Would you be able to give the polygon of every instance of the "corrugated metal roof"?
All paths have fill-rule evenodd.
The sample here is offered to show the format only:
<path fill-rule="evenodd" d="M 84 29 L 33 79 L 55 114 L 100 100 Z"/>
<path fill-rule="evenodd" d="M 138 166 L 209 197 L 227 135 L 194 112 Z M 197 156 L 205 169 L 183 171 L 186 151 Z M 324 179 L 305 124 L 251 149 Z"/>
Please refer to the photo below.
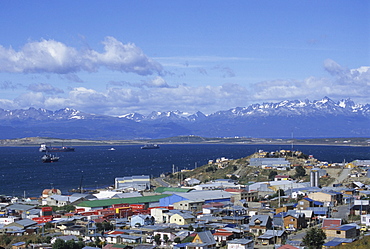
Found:
<path fill-rule="evenodd" d="M 227 244 L 238 244 L 247 245 L 245 244 L 253 243 L 253 240 L 247 239 L 233 239 L 235 240 L 227 241 Z"/>
<path fill-rule="evenodd" d="M 105 207 L 110 206 L 114 204 L 123 204 L 121 203 L 135 204 L 146 203 L 157 202 L 162 198 L 170 196 L 171 195 L 163 194 L 162 195 L 146 196 L 141 197 L 123 198 L 118 199 L 98 200 L 94 200 L 82 202 L 77 206 L 80 207 L 92 207 L 90 208 L 97 207 Z"/>
<path fill-rule="evenodd" d="M 174 195 L 180 196 L 189 200 L 196 201 L 200 201 L 216 199 L 224 199 L 229 198 L 234 195 L 228 192 L 221 190 L 196 190 L 186 193 L 178 193 Z"/>
<path fill-rule="evenodd" d="M 15 203 L 15 204 L 10 205 L 5 208 L 9 210 L 13 210 L 26 211 L 37 207 L 33 205 L 27 205 Z"/>
<path fill-rule="evenodd" d="M 23 220 L 18 220 L 14 222 L 24 227 L 28 227 L 36 224 L 38 223 L 34 221 L 29 219 L 21 219 Z"/>
<path fill-rule="evenodd" d="M 162 193 L 166 191 L 171 192 L 181 192 L 186 193 L 190 191 L 191 190 L 193 189 L 178 188 L 164 187 L 157 187 L 155 190 L 156 193 Z"/>
<path fill-rule="evenodd" d="M 322 246 L 331 247 L 332 247 L 340 245 L 342 242 L 336 241 L 330 241 L 326 243 Z"/>

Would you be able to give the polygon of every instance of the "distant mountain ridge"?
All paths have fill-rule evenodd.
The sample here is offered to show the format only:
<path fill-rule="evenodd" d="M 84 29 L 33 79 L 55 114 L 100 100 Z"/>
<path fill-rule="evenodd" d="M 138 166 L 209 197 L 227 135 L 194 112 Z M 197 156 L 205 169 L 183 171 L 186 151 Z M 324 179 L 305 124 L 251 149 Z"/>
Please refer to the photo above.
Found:
<path fill-rule="evenodd" d="M 354 103 L 351 99 L 346 99 L 336 102 L 325 96 L 322 100 L 315 101 L 303 100 L 283 101 L 275 103 L 252 104 L 246 107 L 238 107 L 206 115 L 199 111 L 193 114 L 177 111 L 153 112 L 148 115 L 133 113 L 125 114 L 118 117 L 85 113 L 71 108 L 66 108 L 55 111 L 34 108 L 13 110 L 0 109 L 0 139 L 39 136 L 44 136 L 63 138 L 94 139 L 123 139 L 160 138 L 183 135 L 197 135 L 207 137 L 235 137 L 233 136 L 284 138 L 292 136 L 299 137 L 370 137 L 370 104 L 361 105 Z"/>

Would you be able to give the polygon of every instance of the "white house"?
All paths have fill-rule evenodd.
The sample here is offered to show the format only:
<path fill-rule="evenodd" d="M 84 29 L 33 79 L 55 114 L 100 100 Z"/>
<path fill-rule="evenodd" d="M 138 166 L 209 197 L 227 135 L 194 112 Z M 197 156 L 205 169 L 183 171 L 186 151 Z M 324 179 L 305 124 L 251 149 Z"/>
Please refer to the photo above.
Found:
<path fill-rule="evenodd" d="M 250 239 L 233 239 L 235 240 L 228 241 L 227 244 L 227 249 L 253 249 L 254 247 L 254 241 Z"/>
<path fill-rule="evenodd" d="M 367 215 L 361 215 L 361 224 L 363 225 L 370 226 L 370 214 L 365 214 Z"/>

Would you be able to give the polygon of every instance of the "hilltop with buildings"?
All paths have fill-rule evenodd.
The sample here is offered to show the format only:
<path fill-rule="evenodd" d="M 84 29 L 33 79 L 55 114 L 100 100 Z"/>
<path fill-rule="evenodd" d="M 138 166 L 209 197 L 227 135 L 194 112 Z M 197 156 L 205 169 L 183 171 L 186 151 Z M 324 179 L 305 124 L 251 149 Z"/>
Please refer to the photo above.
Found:
<path fill-rule="evenodd" d="M 370 225 L 370 209 L 369 200 L 370 192 L 368 168 L 370 167 L 370 160 L 359 160 L 344 164 L 330 164 L 318 161 L 312 156 L 296 151 L 282 150 L 271 152 L 260 151 L 248 157 L 235 160 L 224 158 L 212 160 L 206 165 L 187 171 L 173 172 L 159 179 L 150 179 L 148 175 L 115 178 L 114 187 L 97 190 L 91 193 L 82 191 L 71 195 L 62 194 L 59 189 L 46 189 L 41 192 L 40 198 L 28 199 L 1 197 L 0 216 L 0 246 L 18 248 L 67 248 L 73 244 L 75 248 L 128 248 L 146 249 L 163 248 L 185 249 L 240 248 L 246 249 L 259 248 L 303 248 L 302 239 L 312 227 L 319 228 L 325 235 L 324 247 L 329 248 L 359 240 Z"/>

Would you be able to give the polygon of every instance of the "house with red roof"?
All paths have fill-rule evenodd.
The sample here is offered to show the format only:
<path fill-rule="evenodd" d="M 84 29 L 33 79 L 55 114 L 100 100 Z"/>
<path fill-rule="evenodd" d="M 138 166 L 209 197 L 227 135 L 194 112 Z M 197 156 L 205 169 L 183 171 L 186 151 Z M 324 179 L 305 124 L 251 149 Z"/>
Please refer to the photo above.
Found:
<path fill-rule="evenodd" d="M 327 218 L 323 219 L 322 225 L 322 229 L 332 227 L 337 227 L 342 225 L 341 223 L 342 219 L 330 218 Z"/>
<path fill-rule="evenodd" d="M 290 176 L 286 175 L 277 175 L 274 177 L 274 181 L 278 181 L 291 180 Z"/>

